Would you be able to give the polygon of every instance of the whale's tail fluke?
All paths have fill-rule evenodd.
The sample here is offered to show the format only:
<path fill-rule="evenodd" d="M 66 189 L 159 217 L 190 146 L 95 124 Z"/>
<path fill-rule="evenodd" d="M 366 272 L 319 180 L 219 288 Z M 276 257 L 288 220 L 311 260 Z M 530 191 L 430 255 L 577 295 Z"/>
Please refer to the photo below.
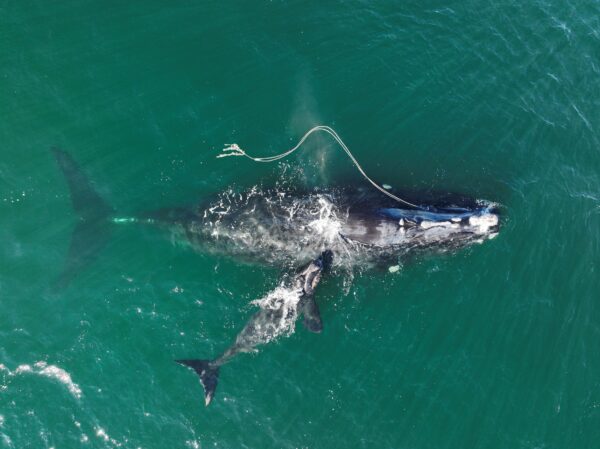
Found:
<path fill-rule="evenodd" d="M 79 220 L 74 229 L 68 254 L 63 270 L 55 282 L 54 288 L 59 290 L 65 288 L 80 270 L 90 263 L 107 243 L 110 235 L 110 223 L 108 219 L 114 210 L 98 195 L 91 182 L 75 161 L 66 151 L 53 147 L 52 151 L 69 187 L 73 207 L 78 216 Z"/>
<path fill-rule="evenodd" d="M 186 359 L 188 360 L 176 360 L 176 362 L 188 367 L 193 368 L 195 372 L 199 375 L 201 383 L 204 389 L 205 395 L 205 405 L 208 406 L 213 398 L 218 382 L 219 366 L 215 366 L 210 360 Z"/>

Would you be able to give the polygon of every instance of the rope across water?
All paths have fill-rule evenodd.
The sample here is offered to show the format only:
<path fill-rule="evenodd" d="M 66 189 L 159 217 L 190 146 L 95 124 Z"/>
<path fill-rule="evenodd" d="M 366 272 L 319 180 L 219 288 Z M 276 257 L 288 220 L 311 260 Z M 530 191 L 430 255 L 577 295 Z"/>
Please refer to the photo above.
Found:
<path fill-rule="evenodd" d="M 418 209 L 423 209 L 422 207 L 400 198 L 387 191 L 382 187 L 376 183 L 367 175 L 351 152 L 336 132 L 331 127 L 320 125 L 314 127 L 307 132 L 294 147 L 287 151 L 278 155 L 267 157 L 254 157 L 249 155 L 236 144 L 229 144 L 223 149 L 223 153 L 216 157 L 221 158 L 231 156 L 243 156 L 257 162 L 265 162 L 263 163 L 273 162 L 284 158 L 291 154 L 301 147 L 307 138 L 313 133 L 318 131 L 322 131 L 332 136 L 335 141 L 339 144 L 365 179 L 371 183 L 374 187 L 387 196 L 399 202 Z"/>

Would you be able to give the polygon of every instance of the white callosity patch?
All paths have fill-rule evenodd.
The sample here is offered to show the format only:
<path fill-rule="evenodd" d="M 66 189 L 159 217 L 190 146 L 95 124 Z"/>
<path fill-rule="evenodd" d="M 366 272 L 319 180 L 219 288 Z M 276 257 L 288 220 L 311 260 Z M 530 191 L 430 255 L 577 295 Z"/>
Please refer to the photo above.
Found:
<path fill-rule="evenodd" d="M 491 229 L 497 227 L 499 220 L 497 215 L 492 213 L 485 213 L 480 215 L 476 215 L 469 218 L 469 225 L 474 228 L 475 231 L 481 234 L 485 234 L 489 233 Z"/>
<path fill-rule="evenodd" d="M 26 364 L 19 365 L 14 371 L 12 371 L 2 364 L 0 364 L 0 371 L 5 371 L 11 377 L 26 373 L 36 374 L 42 376 L 56 380 L 63 384 L 73 396 L 79 399 L 82 394 L 80 387 L 75 383 L 73 381 L 70 374 L 60 367 L 53 365 L 49 365 L 43 361 L 39 361 L 32 365 Z"/>
<path fill-rule="evenodd" d="M 429 229 L 435 227 L 449 227 L 456 228 L 459 226 L 458 225 L 449 221 L 443 221 L 439 222 L 431 221 L 423 221 L 420 223 L 420 227 L 424 229 Z"/>

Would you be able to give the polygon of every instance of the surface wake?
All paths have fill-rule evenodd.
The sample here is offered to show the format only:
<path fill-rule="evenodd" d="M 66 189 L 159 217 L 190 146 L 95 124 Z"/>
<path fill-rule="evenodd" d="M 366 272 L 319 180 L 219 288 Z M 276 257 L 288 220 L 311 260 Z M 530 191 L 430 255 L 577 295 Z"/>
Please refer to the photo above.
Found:
<path fill-rule="evenodd" d="M 82 397 L 82 391 L 78 384 L 73 381 L 70 374 L 65 370 L 55 365 L 48 365 L 47 362 L 39 361 L 32 365 L 26 364 L 20 365 L 12 371 L 4 365 L 0 363 L 0 371 L 5 372 L 8 377 L 13 377 L 25 374 L 32 374 L 37 375 L 55 380 L 59 382 L 65 386 L 71 395 L 78 399 Z"/>

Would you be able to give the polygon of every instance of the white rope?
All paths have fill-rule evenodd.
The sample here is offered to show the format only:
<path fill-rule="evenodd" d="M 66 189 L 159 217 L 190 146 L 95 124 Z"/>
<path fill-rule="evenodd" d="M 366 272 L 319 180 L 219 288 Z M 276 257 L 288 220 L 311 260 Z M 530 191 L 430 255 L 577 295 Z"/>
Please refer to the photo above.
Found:
<path fill-rule="evenodd" d="M 376 183 L 367 175 L 358 162 L 336 132 L 331 127 L 319 125 L 314 127 L 308 131 L 294 147 L 287 151 L 278 155 L 267 157 L 253 157 L 248 154 L 236 144 L 229 144 L 223 149 L 223 153 L 216 157 L 221 158 L 231 156 L 244 156 L 256 162 L 265 162 L 263 163 L 273 162 L 284 158 L 296 151 L 305 141 L 311 133 L 318 131 L 323 131 L 331 135 L 345 152 L 365 179 L 371 183 L 378 190 L 389 197 L 397 201 L 418 209 L 422 209 L 422 207 L 402 199 L 392 194 Z"/>

